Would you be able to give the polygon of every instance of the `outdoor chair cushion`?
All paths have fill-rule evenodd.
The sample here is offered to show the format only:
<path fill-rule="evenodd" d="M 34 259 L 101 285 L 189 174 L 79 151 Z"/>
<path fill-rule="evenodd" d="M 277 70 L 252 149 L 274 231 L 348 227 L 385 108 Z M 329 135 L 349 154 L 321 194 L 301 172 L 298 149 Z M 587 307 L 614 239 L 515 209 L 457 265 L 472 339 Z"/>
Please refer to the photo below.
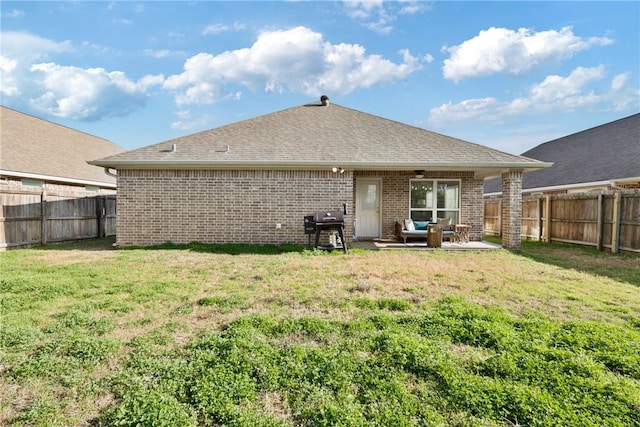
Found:
<path fill-rule="evenodd" d="M 415 225 L 415 230 L 427 230 L 430 223 L 429 221 L 413 221 L 414 227 Z"/>

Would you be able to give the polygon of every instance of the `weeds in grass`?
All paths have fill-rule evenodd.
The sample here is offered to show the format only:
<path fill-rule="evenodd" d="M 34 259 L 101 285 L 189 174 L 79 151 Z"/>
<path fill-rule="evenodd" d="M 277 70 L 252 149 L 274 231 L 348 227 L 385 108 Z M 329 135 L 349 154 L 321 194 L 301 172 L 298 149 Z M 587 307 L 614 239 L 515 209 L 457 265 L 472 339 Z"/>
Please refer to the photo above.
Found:
<path fill-rule="evenodd" d="M 597 253 L 562 245 L 523 244 L 522 255 L 503 251 L 461 253 L 407 251 L 328 253 L 296 247 L 252 247 L 244 245 L 166 245 L 152 249 L 112 250 L 107 246 L 72 244 L 1 253 L 2 275 L 0 282 L 0 425 L 230 425 L 283 426 L 306 425 L 408 425 L 479 426 L 532 425 L 640 425 L 640 264 L 637 257 Z"/>
<path fill-rule="evenodd" d="M 113 379 L 113 389 L 119 400 L 102 421 L 104 425 L 162 425 L 164 414 L 172 414 L 175 425 L 242 425 L 250 420 L 252 425 L 314 425 L 377 426 L 430 424 L 454 424 L 462 419 L 472 424 L 481 420 L 497 425 L 507 420 L 533 426 L 564 425 L 637 425 L 640 421 L 638 409 L 640 352 L 632 343 L 640 341 L 640 333 L 615 327 L 592 324 L 585 328 L 577 328 L 573 322 L 559 323 L 543 317 L 524 319 L 514 317 L 497 308 L 489 308 L 448 297 L 434 306 L 433 310 L 404 316 L 378 315 L 340 322 L 317 318 L 279 319 L 268 316 L 246 316 L 231 322 L 224 331 L 207 333 L 182 350 L 163 354 L 159 357 L 135 355 Z M 489 356 L 467 360 L 451 349 L 452 343 L 480 349 Z M 265 407 L 261 395 L 280 395 L 280 411 Z M 610 348 L 619 346 L 614 354 L 625 355 L 612 365 L 607 355 Z"/>

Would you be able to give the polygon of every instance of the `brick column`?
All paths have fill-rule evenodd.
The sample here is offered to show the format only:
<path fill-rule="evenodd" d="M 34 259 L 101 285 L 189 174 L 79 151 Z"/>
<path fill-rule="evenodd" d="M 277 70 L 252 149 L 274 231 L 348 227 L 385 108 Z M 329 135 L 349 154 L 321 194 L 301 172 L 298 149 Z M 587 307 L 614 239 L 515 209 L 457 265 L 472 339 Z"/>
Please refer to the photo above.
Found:
<path fill-rule="evenodd" d="M 502 174 L 502 222 L 501 226 L 502 242 L 502 247 L 515 251 L 520 251 L 521 247 L 521 232 L 522 210 L 522 170 L 511 170 Z"/>

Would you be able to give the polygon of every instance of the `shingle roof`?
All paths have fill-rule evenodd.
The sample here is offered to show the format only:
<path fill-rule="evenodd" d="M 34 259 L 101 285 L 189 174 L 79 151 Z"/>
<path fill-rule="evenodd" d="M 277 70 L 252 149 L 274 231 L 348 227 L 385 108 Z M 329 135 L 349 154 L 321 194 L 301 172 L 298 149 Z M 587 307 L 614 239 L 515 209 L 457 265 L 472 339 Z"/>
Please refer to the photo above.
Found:
<path fill-rule="evenodd" d="M 319 102 L 298 106 L 145 147 L 91 162 L 93 164 L 118 168 L 320 168 L 334 165 L 348 169 L 419 169 L 478 170 L 486 174 L 495 173 L 496 168 L 520 167 L 536 169 L 547 166 L 540 162 L 489 148 L 334 104 L 322 106 Z M 174 143 L 176 147 L 175 153 L 171 150 Z"/>
<path fill-rule="evenodd" d="M 553 166 L 547 169 L 526 173 L 523 177 L 523 189 L 532 189 L 599 182 L 640 177 L 640 113 L 541 144 L 524 153 L 523 156 L 547 162 L 553 162 Z M 484 189 L 486 193 L 501 192 L 501 179 L 486 180 Z"/>
<path fill-rule="evenodd" d="M 0 105 L 0 170 L 6 175 L 20 174 L 38 175 L 54 181 L 78 181 L 83 183 L 104 184 L 112 187 L 115 183 L 115 179 L 105 174 L 103 169 L 90 165 L 86 161 L 123 152 L 123 148 L 107 140 L 22 113 Z"/>

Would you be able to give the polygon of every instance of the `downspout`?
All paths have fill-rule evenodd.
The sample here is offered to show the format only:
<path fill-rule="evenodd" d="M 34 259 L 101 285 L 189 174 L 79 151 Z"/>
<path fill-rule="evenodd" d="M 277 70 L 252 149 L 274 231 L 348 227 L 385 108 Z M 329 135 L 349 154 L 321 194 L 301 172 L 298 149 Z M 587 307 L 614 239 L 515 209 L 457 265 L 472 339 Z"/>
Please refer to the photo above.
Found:
<path fill-rule="evenodd" d="M 118 175 L 111 172 L 110 171 L 111 168 L 109 167 L 104 167 L 104 172 L 109 176 L 116 178 L 118 177 Z"/>

